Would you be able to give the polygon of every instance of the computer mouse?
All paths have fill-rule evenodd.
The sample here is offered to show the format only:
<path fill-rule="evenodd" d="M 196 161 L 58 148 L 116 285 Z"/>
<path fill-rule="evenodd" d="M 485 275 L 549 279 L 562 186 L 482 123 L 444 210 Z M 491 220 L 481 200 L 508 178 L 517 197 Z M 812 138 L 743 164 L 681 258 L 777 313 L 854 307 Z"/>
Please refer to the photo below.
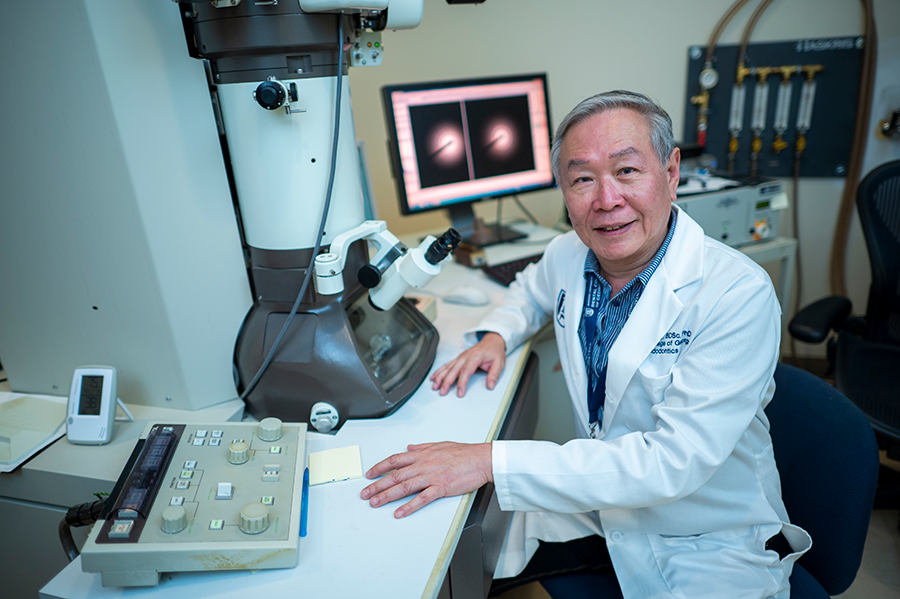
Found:
<path fill-rule="evenodd" d="M 461 286 L 453 289 L 441 296 L 444 301 L 450 303 L 473 306 L 483 306 L 488 304 L 490 300 L 487 294 L 477 287 L 465 286 Z"/>

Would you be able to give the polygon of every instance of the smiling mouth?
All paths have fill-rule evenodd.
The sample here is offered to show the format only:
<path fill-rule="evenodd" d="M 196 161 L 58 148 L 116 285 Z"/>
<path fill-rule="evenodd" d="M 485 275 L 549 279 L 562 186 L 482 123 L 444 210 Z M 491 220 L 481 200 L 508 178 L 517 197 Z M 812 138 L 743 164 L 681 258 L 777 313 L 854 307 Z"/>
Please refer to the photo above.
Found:
<path fill-rule="evenodd" d="M 632 223 L 628 223 L 620 225 L 605 227 L 597 227 L 597 230 L 604 232 L 612 232 L 620 230 L 626 227 Z"/>

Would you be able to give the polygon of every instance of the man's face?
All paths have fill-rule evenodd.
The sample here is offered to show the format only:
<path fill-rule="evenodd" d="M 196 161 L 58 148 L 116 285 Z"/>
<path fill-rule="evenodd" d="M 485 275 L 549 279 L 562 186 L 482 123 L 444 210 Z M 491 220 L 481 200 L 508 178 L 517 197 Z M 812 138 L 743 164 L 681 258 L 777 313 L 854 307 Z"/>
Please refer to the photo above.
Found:
<path fill-rule="evenodd" d="M 660 163 L 651 145 L 649 124 L 643 116 L 631 109 L 614 109 L 593 116 L 569 129 L 560 149 L 560 183 L 572 224 L 582 242 L 593 250 L 607 275 L 634 278 L 652 259 L 665 239 L 672 202 L 676 196 L 680 158 L 679 149 L 675 149 L 665 166 Z"/>

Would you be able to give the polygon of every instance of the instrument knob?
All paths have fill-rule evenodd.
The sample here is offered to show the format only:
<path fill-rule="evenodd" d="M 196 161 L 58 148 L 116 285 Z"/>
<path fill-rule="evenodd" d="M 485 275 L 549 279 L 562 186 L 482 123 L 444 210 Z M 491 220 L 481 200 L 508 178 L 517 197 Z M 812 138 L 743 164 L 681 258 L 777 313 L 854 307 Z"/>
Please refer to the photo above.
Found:
<path fill-rule="evenodd" d="M 280 82 L 272 81 L 265 81 L 259 85 L 252 95 L 259 105 L 268 110 L 274 110 L 284 105 L 286 98 L 286 94 L 284 86 Z"/>
<path fill-rule="evenodd" d="M 239 527 L 242 532 L 249 534 L 257 534 L 266 530 L 269 525 L 268 507 L 264 504 L 260 502 L 254 502 L 246 505 L 241 509 Z"/>
<path fill-rule="evenodd" d="M 229 447 L 228 461 L 233 464 L 237 465 L 245 463 L 249 460 L 249 447 L 247 443 L 243 441 L 235 441 Z"/>
<path fill-rule="evenodd" d="M 271 442 L 280 439 L 283 435 L 283 429 L 282 422 L 279 418 L 269 417 L 262 420 L 259 424 L 257 434 L 260 440 Z"/>
<path fill-rule="evenodd" d="M 179 532 L 186 528 L 187 522 L 187 517 L 185 509 L 181 506 L 169 506 L 162 512 L 162 518 L 161 529 L 168 534 L 174 534 Z"/>

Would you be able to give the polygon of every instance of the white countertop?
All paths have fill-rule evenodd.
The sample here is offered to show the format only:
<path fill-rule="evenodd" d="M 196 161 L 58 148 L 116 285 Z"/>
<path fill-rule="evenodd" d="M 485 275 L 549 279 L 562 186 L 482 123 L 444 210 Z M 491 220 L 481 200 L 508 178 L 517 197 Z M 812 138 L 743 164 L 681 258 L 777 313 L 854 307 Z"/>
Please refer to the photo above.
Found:
<path fill-rule="evenodd" d="M 407 518 L 397 521 L 392 514 L 398 503 L 373 509 L 358 494 L 369 481 L 363 478 L 311 487 L 309 495 L 308 535 L 300 540 L 299 565 L 294 569 L 164 574 L 156 588 L 103 588 L 98 575 L 82 573 L 79 557 L 41 590 L 41 597 L 67 599 L 141 596 L 159 593 L 167 599 L 184 599 L 205 596 L 245 598 L 249 595 L 279 597 L 298 594 L 316 597 L 355 597 L 367 595 L 412 598 L 437 596 L 474 495 L 440 499 Z M 438 395 L 427 381 L 396 413 L 382 419 L 349 421 L 334 435 L 308 434 L 308 453 L 359 444 L 364 471 L 393 453 L 405 451 L 407 444 L 436 441 L 483 442 L 496 437 L 528 355 L 521 347 L 509 356 L 506 368 L 494 392 L 484 387 L 484 374 L 476 374 L 465 398 Z M 480 320 L 503 295 L 505 288 L 488 281 L 482 273 L 451 263 L 428 289 L 438 295 L 461 284 L 478 285 L 491 296 L 491 306 L 474 307 L 448 304 L 438 299 L 435 325 L 441 334 L 434 369 L 457 355 L 463 348 L 462 333 Z"/>

